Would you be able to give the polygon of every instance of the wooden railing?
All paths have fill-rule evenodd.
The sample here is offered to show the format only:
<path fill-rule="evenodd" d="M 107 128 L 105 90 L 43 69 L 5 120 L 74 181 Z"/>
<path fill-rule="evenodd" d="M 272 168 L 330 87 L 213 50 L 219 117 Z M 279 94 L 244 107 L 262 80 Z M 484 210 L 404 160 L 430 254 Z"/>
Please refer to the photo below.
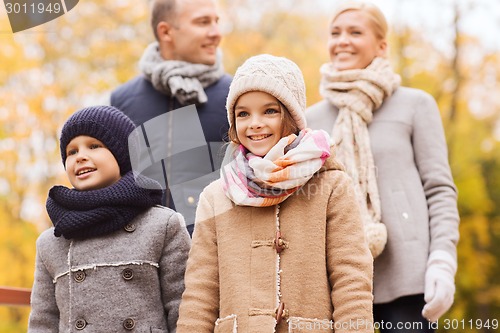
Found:
<path fill-rule="evenodd" d="M 10 287 L 0 286 L 0 305 L 19 306 L 30 306 L 30 301 L 31 289 L 26 288 L 22 288 Z"/>

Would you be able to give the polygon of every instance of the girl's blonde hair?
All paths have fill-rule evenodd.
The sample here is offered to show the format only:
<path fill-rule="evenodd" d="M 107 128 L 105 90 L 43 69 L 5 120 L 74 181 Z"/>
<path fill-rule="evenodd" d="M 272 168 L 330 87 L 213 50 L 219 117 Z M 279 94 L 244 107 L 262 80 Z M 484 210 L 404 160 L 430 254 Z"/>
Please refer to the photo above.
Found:
<path fill-rule="evenodd" d="M 332 17 L 330 21 L 330 25 L 341 13 L 351 10 L 358 10 L 364 12 L 368 17 L 372 24 L 375 35 L 378 39 L 382 40 L 386 38 L 388 30 L 388 25 L 385 17 L 381 10 L 374 4 L 372 3 L 360 0 L 348 0 L 339 4 L 335 9 Z"/>
<path fill-rule="evenodd" d="M 287 136 L 293 133 L 297 134 L 300 130 L 292 116 L 285 106 L 278 100 L 280 106 L 282 125 L 281 137 Z M 237 144 L 240 144 L 240 141 L 238 140 L 236 128 L 236 117 L 235 112 L 232 112 L 232 117 L 229 128 L 228 132 L 228 136 L 229 140 Z"/>

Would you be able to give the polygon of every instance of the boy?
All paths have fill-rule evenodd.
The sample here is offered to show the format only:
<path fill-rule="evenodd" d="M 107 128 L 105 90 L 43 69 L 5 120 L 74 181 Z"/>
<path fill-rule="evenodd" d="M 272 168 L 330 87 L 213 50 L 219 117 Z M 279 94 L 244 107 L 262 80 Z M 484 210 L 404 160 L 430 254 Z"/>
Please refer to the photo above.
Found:
<path fill-rule="evenodd" d="M 128 147 L 128 137 L 135 127 L 132 121 L 119 110 L 109 106 L 96 106 L 83 109 L 72 115 L 63 126 L 60 141 L 61 156 L 72 189 L 55 185 L 49 192 L 46 207 L 54 227 L 42 233 L 38 239 L 34 282 L 31 301 L 31 310 L 28 332 L 66 332 L 86 329 L 93 332 L 175 332 L 179 304 L 184 287 L 183 279 L 190 241 L 182 216 L 167 208 L 158 206 L 161 201 L 161 189 L 152 189 L 151 179 L 141 178 L 136 180 L 132 172 Z M 137 186 L 138 181 L 146 182 L 148 186 Z"/>

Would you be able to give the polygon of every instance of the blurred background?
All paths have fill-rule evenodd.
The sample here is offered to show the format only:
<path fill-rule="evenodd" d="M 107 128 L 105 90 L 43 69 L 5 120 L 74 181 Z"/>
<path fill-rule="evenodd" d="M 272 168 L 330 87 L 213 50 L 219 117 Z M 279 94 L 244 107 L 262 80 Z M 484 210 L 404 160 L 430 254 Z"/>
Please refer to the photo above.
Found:
<path fill-rule="evenodd" d="M 149 25 L 148 0 L 81 0 L 76 7 L 65 15 L 43 25 L 13 35 L 4 6 L 0 8 L 0 286 L 31 288 L 33 280 L 35 244 L 38 234 L 51 225 L 45 210 L 45 201 L 49 188 L 56 184 L 68 185 L 59 154 L 58 135 L 63 123 L 70 114 L 85 106 L 108 103 L 110 91 L 139 73 L 137 63 L 144 49 L 154 39 Z M 446 318 L 468 321 L 500 321 L 500 114 L 500 0 L 373 0 L 387 16 L 390 26 L 390 57 L 394 68 L 402 77 L 404 85 L 422 89 L 433 95 L 439 104 L 449 146 L 449 157 L 455 181 L 459 191 L 459 207 L 461 218 L 456 300 Z M 319 101 L 319 67 L 329 59 L 326 47 L 328 19 L 336 0 L 219 0 L 225 69 L 231 74 L 248 57 L 260 52 L 289 57 L 302 68 L 306 82 L 308 106 Z M 26 332 L 29 307 L 0 305 L 0 333 Z M 440 328 L 439 332 L 498 332 L 492 326 L 445 329 Z"/>

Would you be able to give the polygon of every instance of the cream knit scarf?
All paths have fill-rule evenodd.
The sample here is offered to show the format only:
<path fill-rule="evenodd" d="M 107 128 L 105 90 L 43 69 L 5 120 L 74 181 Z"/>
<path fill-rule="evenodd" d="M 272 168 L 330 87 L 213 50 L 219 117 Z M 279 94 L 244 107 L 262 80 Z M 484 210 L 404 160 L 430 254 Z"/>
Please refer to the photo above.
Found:
<path fill-rule="evenodd" d="M 369 66 L 364 69 L 358 69 L 339 71 L 335 70 L 330 62 L 325 64 L 320 69 L 322 77 L 320 85 L 320 94 L 338 108 L 339 112 L 332 134 L 333 143 L 337 146 L 336 152 L 339 160 L 343 162 L 354 183 L 356 195 L 361 209 L 361 214 L 364 222 L 366 238 L 374 259 L 384 250 L 387 239 L 387 232 L 385 226 L 381 221 L 381 207 L 373 158 L 367 126 L 372 120 L 373 112 L 380 107 L 385 98 L 389 97 L 400 84 L 400 77 L 393 72 L 388 61 L 382 58 L 375 58 Z"/>
<path fill-rule="evenodd" d="M 206 103 L 208 99 L 204 90 L 208 86 L 221 78 L 224 74 L 224 70 L 221 61 L 221 50 L 218 51 L 216 63 L 212 66 L 201 64 L 195 64 L 187 62 L 174 60 L 164 60 L 160 54 L 158 42 L 153 42 L 147 47 L 142 56 L 139 63 L 140 69 L 148 80 L 151 81 L 155 89 L 169 96 L 175 96 L 181 105 L 199 104 Z"/>

